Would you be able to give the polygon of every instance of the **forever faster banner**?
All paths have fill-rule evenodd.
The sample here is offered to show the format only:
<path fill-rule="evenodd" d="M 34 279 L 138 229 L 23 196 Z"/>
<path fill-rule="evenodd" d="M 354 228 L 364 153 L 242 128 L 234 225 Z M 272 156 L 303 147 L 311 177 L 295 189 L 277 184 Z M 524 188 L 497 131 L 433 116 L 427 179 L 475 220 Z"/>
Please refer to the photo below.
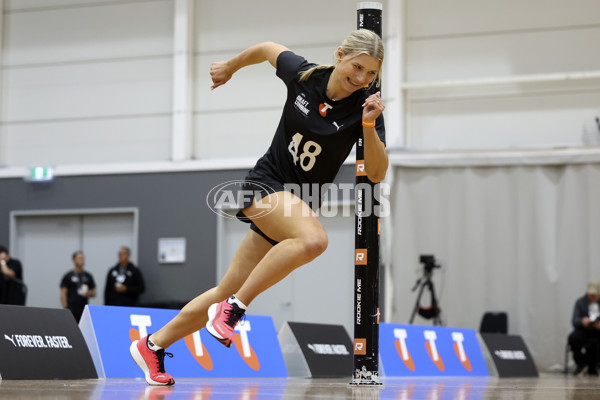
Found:
<path fill-rule="evenodd" d="M 97 378 L 89 351 L 73 316 L 69 310 L 18 306 L 12 305 L 0 305 L 0 379 L 33 379 L 38 380 L 61 379 L 88 379 Z"/>
<path fill-rule="evenodd" d="M 174 354 L 173 359 L 165 357 L 165 369 L 176 378 L 199 377 L 288 377 L 272 318 L 267 316 L 247 315 L 245 320 L 238 323 L 234 332 L 234 343 L 230 348 L 226 348 L 203 329 L 192 334 L 173 344 L 167 351 Z M 94 360 L 99 377 L 112 378 L 130 378 L 143 377 L 143 373 L 131 358 L 129 351 L 131 342 L 158 330 L 178 314 L 177 310 L 105 306 L 92 306 L 87 306 L 81 320 L 80 326 Z"/>
<path fill-rule="evenodd" d="M 406 325 L 384 323 L 380 325 L 380 355 L 384 376 L 489 376 L 481 348 L 475 330 L 469 329 L 428 326 Z"/>

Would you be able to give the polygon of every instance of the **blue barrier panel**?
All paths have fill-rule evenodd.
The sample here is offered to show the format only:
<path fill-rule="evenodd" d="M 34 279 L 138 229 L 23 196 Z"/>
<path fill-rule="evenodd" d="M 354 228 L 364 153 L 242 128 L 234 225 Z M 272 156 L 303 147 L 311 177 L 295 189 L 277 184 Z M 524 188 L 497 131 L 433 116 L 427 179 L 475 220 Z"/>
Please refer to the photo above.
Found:
<path fill-rule="evenodd" d="M 381 323 L 380 328 L 380 356 L 384 376 L 489 376 L 480 345 L 475 331 L 471 329 Z"/>
<path fill-rule="evenodd" d="M 226 348 L 203 329 L 173 344 L 167 351 L 174 354 L 174 359 L 165 358 L 166 371 L 176 377 L 288 377 L 272 318 L 268 316 L 247 315 L 245 320 L 237 325 L 234 334 L 234 343 L 230 348 Z M 129 348 L 132 341 L 156 331 L 177 315 L 178 310 L 104 306 L 87 306 L 80 323 L 80 327 L 91 351 L 100 377 L 113 378 L 128 378 L 143 377 L 142 372 L 129 355 Z"/>

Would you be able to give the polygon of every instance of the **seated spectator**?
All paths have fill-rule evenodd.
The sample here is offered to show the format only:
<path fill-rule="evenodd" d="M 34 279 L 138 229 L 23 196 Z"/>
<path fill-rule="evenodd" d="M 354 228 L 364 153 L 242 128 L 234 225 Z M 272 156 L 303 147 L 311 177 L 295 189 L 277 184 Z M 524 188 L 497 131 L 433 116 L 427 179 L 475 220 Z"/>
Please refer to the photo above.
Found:
<path fill-rule="evenodd" d="M 124 306 L 135 306 L 138 304 L 139 296 L 144 292 L 145 288 L 143 277 L 140 270 L 130 260 L 130 249 L 124 246 L 119 249 L 118 256 L 119 262 L 108 271 L 104 296 L 105 296 L 105 305 Z"/>
<path fill-rule="evenodd" d="M 23 271 L 21 262 L 15 258 L 11 258 L 8 251 L 4 246 L 0 246 L 0 304 L 21 305 L 25 305 L 25 296 L 23 288 Z"/>
<path fill-rule="evenodd" d="M 62 306 L 71 310 L 77 322 L 79 322 L 89 298 L 96 296 L 96 286 L 92 275 L 86 271 L 84 271 L 85 257 L 82 251 L 78 251 L 73 254 L 72 258 L 74 266 L 74 269 L 66 273 L 63 277 L 60 284 L 61 292 L 60 298 Z"/>
<path fill-rule="evenodd" d="M 575 375 L 582 374 L 587 367 L 587 374 L 593 376 L 598 376 L 597 370 L 600 335 L 600 282 L 589 282 L 587 286 L 587 291 L 585 295 L 577 300 L 574 307 L 572 319 L 572 324 L 575 329 L 569 336 L 568 341 L 573 353 L 573 357 L 577 365 Z"/>

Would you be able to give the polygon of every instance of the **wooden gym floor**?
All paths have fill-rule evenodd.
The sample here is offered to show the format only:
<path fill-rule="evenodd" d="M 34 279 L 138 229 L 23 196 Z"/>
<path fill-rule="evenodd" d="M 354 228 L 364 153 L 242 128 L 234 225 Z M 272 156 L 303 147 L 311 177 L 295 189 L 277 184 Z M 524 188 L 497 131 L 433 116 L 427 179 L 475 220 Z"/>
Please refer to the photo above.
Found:
<path fill-rule="evenodd" d="M 526 378 L 518 379 L 476 378 L 383 378 L 384 386 L 381 390 L 366 387 L 348 388 L 348 379 L 219 379 L 178 379 L 176 385 L 171 387 L 148 386 L 143 379 L 125 379 L 50 381 L 20 381 L 6 380 L 0 381 L 0 399 L 34 399 L 38 400 L 55 399 L 85 400 L 104 399 L 234 400 L 287 399 L 353 399 L 357 400 L 378 399 L 411 400 L 424 399 L 431 400 L 502 399 L 551 400 L 556 399 L 587 400 L 600 400 L 600 379 L 596 377 L 575 377 L 556 374 L 545 374 L 538 379 Z"/>

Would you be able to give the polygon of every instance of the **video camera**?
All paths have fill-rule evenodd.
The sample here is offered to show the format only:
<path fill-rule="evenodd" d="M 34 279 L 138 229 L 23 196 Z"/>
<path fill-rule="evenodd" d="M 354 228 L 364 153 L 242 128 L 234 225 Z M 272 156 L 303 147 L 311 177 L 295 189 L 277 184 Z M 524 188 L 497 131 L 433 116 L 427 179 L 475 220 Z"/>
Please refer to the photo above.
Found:
<path fill-rule="evenodd" d="M 441 267 L 438 263 L 437 265 L 435 259 L 434 255 L 420 255 L 419 260 L 424 266 L 424 268 L 427 273 L 431 273 L 435 268 L 441 268 Z"/>

